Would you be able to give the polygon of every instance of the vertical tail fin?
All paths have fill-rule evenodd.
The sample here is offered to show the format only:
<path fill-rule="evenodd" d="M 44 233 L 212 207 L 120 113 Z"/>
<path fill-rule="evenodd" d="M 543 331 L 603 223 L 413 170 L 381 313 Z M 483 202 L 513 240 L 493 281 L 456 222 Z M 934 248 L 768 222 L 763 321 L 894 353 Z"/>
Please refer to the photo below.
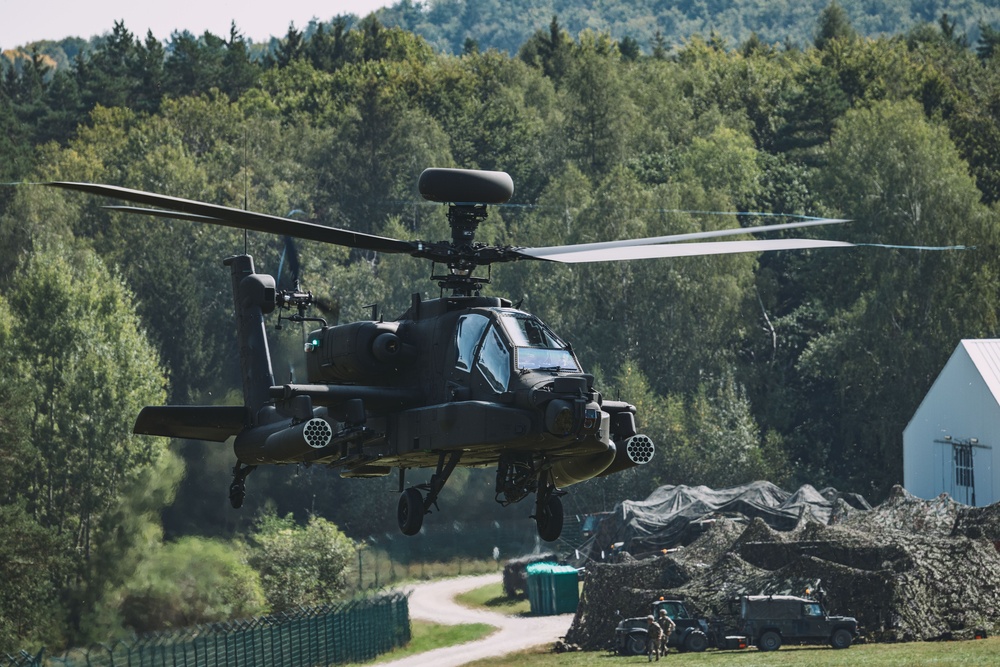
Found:
<path fill-rule="evenodd" d="M 244 399 L 244 403 L 250 414 L 251 426 L 257 425 L 259 410 L 270 401 L 269 389 L 275 383 L 263 316 L 273 311 L 276 306 L 276 290 L 274 278 L 268 274 L 255 274 L 252 256 L 238 255 L 224 260 L 224 264 L 230 267 L 231 272 Z"/>

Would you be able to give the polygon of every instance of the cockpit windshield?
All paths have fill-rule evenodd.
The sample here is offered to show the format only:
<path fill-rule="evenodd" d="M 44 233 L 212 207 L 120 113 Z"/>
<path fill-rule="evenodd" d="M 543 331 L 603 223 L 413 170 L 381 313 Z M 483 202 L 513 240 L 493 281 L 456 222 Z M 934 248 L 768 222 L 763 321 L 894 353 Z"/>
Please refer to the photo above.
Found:
<path fill-rule="evenodd" d="M 530 370 L 546 370 L 580 372 L 574 356 L 565 343 L 537 318 L 527 313 L 501 311 L 499 320 L 505 332 L 514 345 L 517 369 Z"/>
<path fill-rule="evenodd" d="M 483 315 L 475 314 L 471 314 L 460 317 L 456 327 L 456 340 L 457 354 L 456 367 L 466 372 L 471 372 L 476 347 L 481 339 L 482 335 L 489 323 L 489 319 Z"/>

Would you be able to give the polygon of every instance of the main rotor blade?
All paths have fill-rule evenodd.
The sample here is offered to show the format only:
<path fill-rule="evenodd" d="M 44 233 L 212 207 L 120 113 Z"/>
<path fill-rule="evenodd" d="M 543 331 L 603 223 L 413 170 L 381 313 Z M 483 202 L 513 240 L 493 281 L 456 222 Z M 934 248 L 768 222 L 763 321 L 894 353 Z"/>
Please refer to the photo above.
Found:
<path fill-rule="evenodd" d="M 804 239 L 773 239 L 771 240 L 754 240 L 627 246 L 581 250 L 566 252 L 563 247 L 549 248 L 531 248 L 516 250 L 517 254 L 528 257 L 565 263 L 579 263 L 613 261 L 623 261 L 643 259 L 715 255 L 736 253 L 835 247 L 854 247 L 851 243 L 837 241 Z"/>
<path fill-rule="evenodd" d="M 760 233 L 850 222 L 846 219 L 834 219 L 824 218 L 801 221 L 745 228 L 737 228 L 689 233 L 615 241 L 535 248 L 522 249 L 521 252 L 535 256 L 534 251 L 545 251 L 545 259 L 555 259 L 552 255 L 561 254 L 574 254 L 583 251 L 590 251 L 648 245 L 664 244 L 737 235 Z"/>
<path fill-rule="evenodd" d="M 160 217 L 172 217 L 203 222 L 236 228 L 289 236 L 354 248 L 390 253 L 410 254 L 419 248 L 417 243 L 335 228 L 312 223 L 153 193 L 116 186 L 74 182 L 48 182 L 48 186 L 117 198 L 136 203 L 159 207 L 159 209 L 149 209 L 129 207 L 108 207 L 117 210 Z"/>
<path fill-rule="evenodd" d="M 225 223 L 220 218 L 168 210 L 117 205 L 107 205 L 101 207 L 105 209 L 119 212 L 146 215 L 152 217 L 156 217 L 202 222 L 210 224 L 224 225 Z"/>

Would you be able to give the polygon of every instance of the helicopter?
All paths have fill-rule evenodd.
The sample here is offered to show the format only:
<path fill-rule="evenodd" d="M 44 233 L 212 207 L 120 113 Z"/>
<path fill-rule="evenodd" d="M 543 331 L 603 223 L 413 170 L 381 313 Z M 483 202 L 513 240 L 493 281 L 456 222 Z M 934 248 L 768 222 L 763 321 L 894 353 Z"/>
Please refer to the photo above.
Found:
<path fill-rule="evenodd" d="M 431 261 L 441 297 L 427 300 L 414 293 L 407 311 L 388 321 L 373 306 L 370 319 L 334 325 L 305 313 L 318 299 L 298 286 L 280 291 L 273 276 L 256 272 L 251 255 L 235 255 L 224 260 L 231 278 L 243 390 L 243 406 L 146 406 L 137 417 L 132 431 L 137 434 L 233 443 L 236 460 L 228 496 L 234 509 L 243 506 L 247 476 L 260 465 L 300 464 L 329 466 L 346 478 L 381 477 L 399 469 L 397 521 L 403 535 L 417 535 L 455 467 L 496 467 L 496 501 L 506 507 L 534 494 L 534 517 L 539 538 L 550 543 L 562 535 L 565 487 L 648 463 L 655 456 L 653 440 L 637 430 L 635 405 L 602 396 L 570 345 L 537 317 L 514 306 L 509 299 L 482 295 L 492 264 L 526 260 L 575 263 L 849 246 L 840 241 L 795 238 L 718 241 L 722 238 L 844 222 L 839 219 L 820 219 L 638 239 L 536 248 L 486 245 L 475 241 L 475 232 L 487 215 L 487 207 L 506 203 L 514 194 L 513 180 L 506 172 L 432 167 L 421 172 L 417 187 L 423 199 L 446 205 L 452 239 L 434 242 L 402 240 L 111 185 L 55 181 L 46 185 L 117 199 L 143 206 L 109 205 L 111 210 L 240 228 L 388 254 L 406 254 Z M 283 319 L 318 325 L 304 339 L 306 383 L 276 383 L 264 317 L 285 310 L 294 311 Z M 429 482 L 406 486 L 409 469 L 433 469 Z"/>

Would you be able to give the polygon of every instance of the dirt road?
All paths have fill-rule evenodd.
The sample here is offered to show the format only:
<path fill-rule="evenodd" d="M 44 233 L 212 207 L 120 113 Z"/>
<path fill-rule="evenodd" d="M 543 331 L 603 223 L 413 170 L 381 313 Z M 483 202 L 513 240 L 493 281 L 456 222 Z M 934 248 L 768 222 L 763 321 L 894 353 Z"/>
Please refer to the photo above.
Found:
<path fill-rule="evenodd" d="M 469 609 L 454 602 L 453 598 L 460 593 L 500 581 L 501 574 L 495 574 L 449 579 L 413 586 L 409 601 L 410 618 L 445 624 L 484 623 L 497 627 L 498 631 L 481 640 L 436 650 L 383 664 L 379 667 L 454 667 L 485 658 L 499 656 L 533 646 L 553 643 L 567 632 L 572 621 L 572 614 L 549 616 L 514 617 L 484 610 Z"/>

